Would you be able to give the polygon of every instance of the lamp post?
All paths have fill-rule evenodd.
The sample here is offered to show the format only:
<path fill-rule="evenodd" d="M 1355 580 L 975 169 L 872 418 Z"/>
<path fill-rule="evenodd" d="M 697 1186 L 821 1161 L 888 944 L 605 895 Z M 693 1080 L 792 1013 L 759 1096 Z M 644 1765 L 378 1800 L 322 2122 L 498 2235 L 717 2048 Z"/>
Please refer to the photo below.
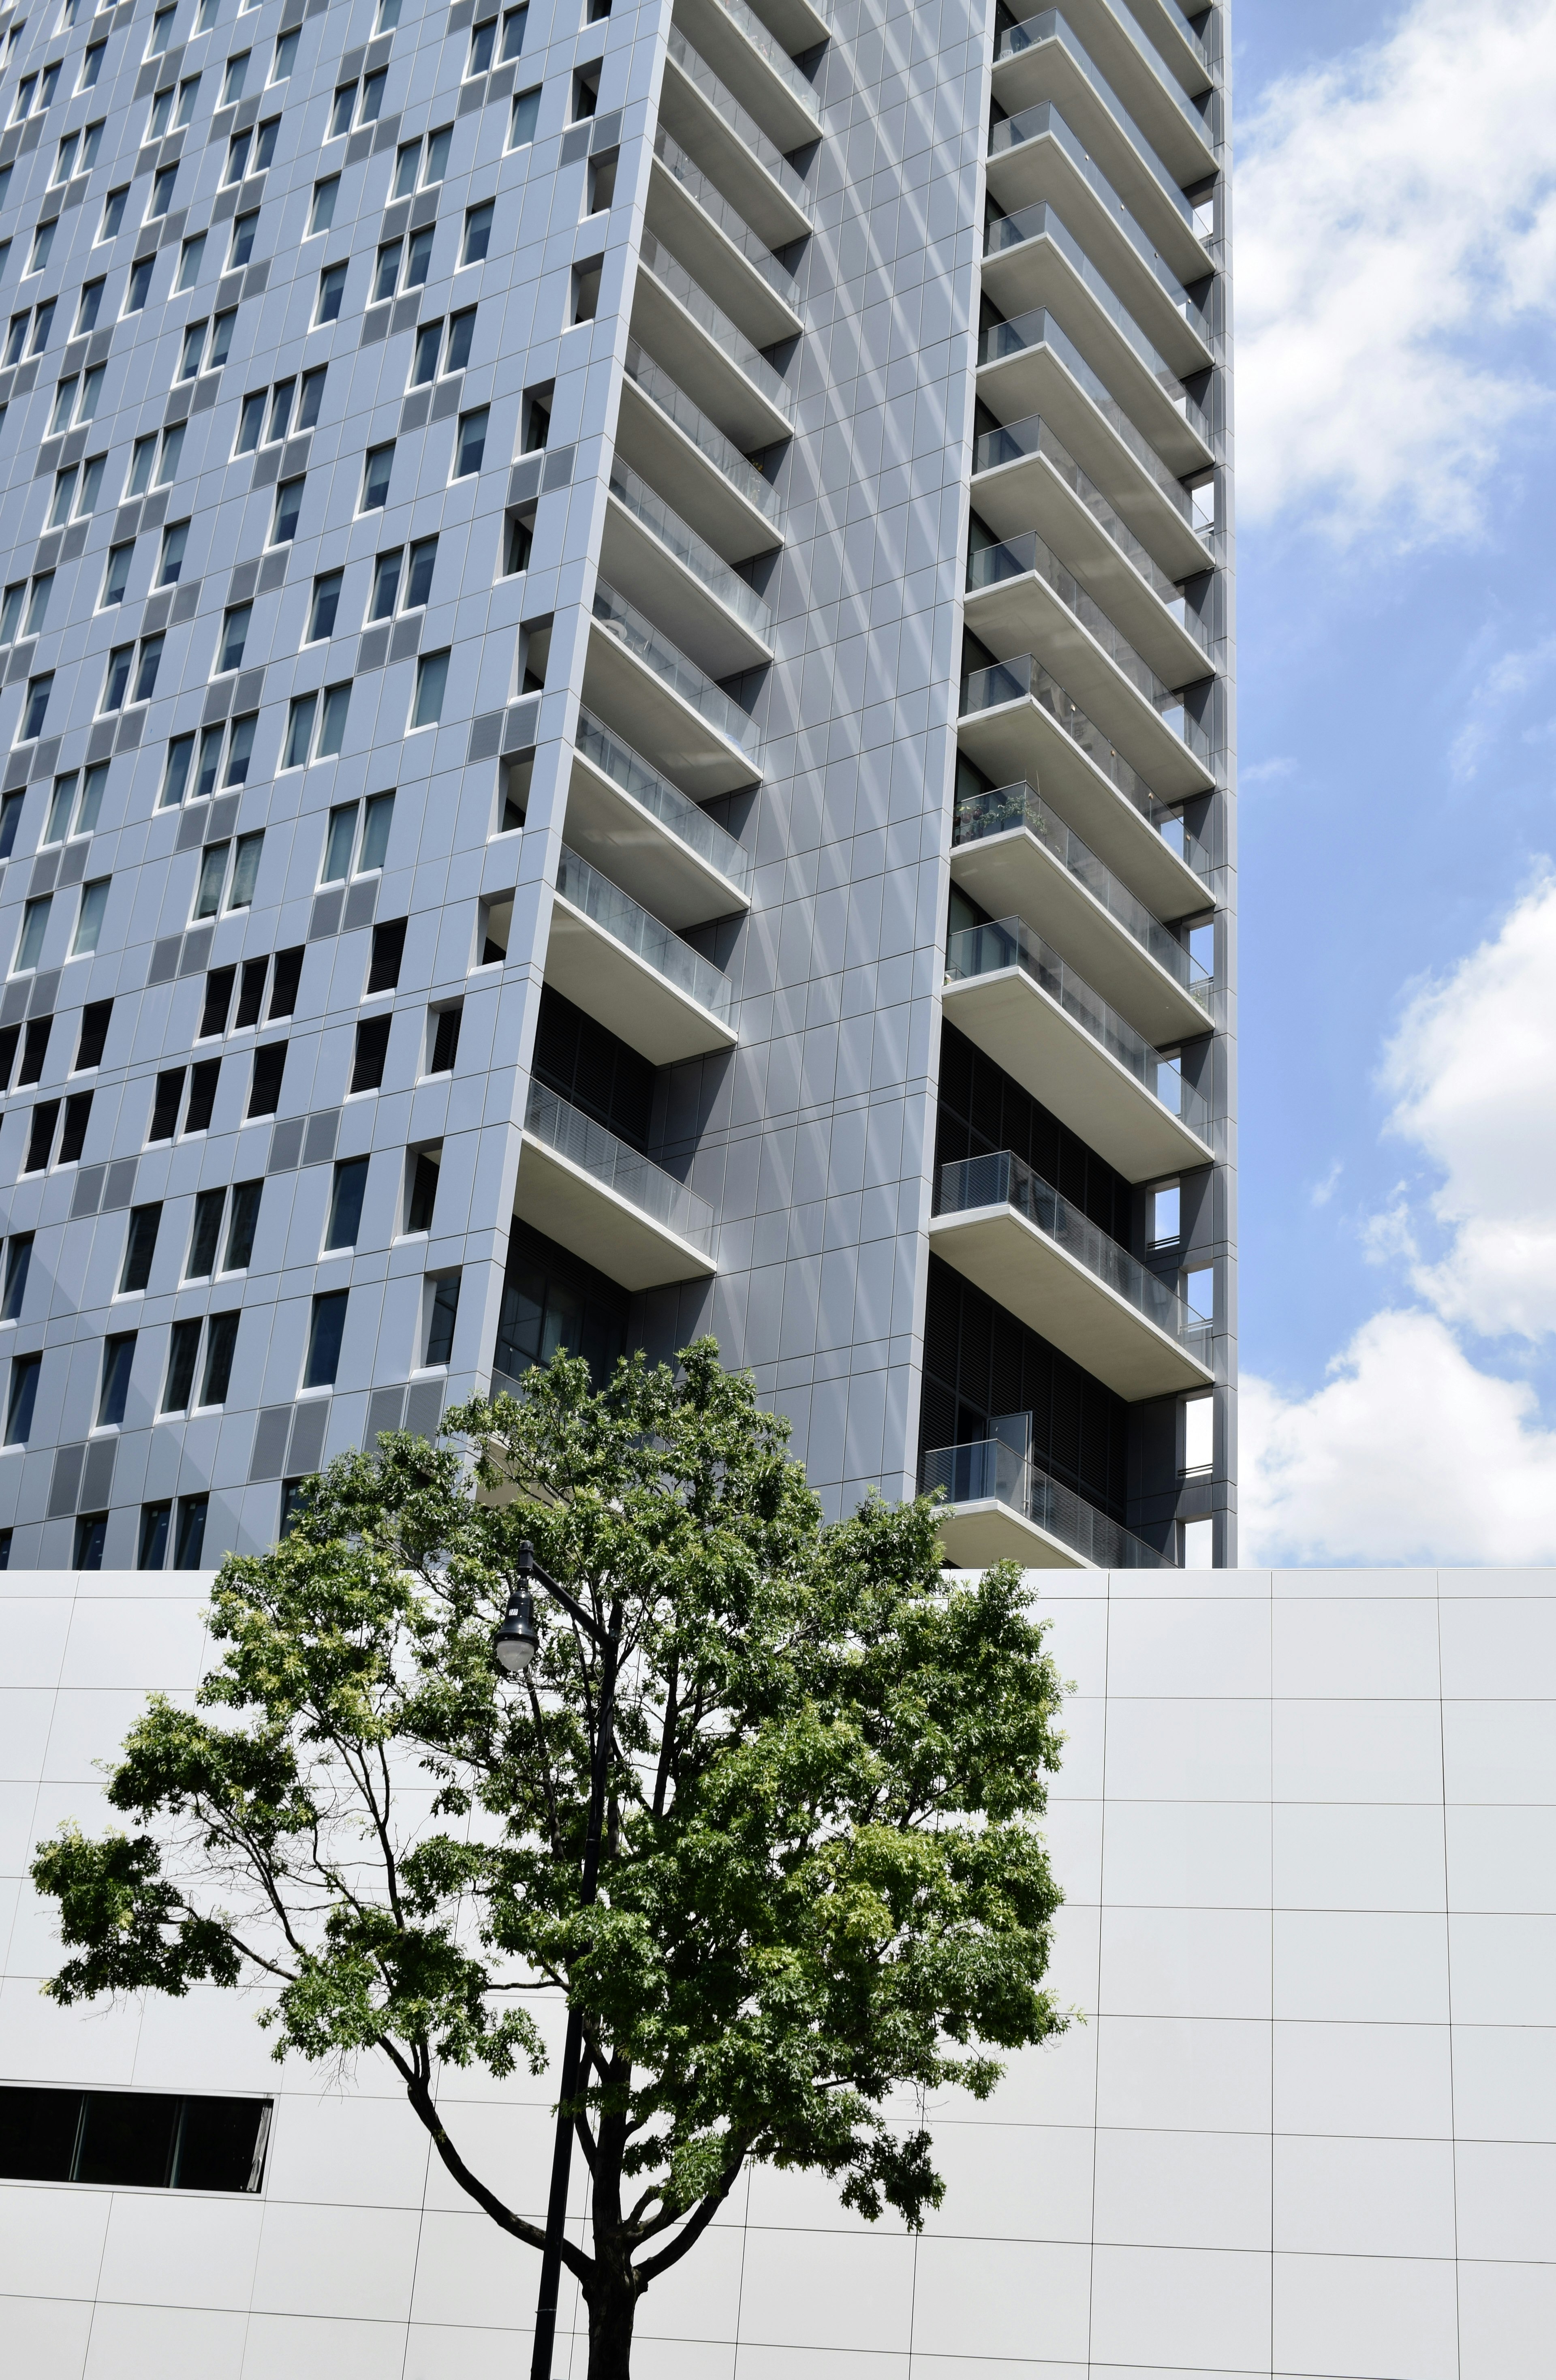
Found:
<path fill-rule="evenodd" d="M 513 1588 L 503 1621 L 493 1638 L 494 1658 L 506 1675 L 520 1676 L 528 1669 L 539 1644 L 528 1579 L 537 1577 L 595 1644 L 601 1654 L 601 1678 L 597 1720 L 591 1767 L 590 1800 L 580 1888 L 580 1907 L 596 1900 L 619 1651 L 620 1613 L 614 1614 L 609 1630 L 605 1632 L 581 1604 L 535 1562 L 532 1542 L 526 1539 L 519 1545 L 518 1564 L 521 1583 Z M 564 2045 L 543 2256 L 535 2325 L 531 2380 L 550 2380 L 573 2143 L 573 2119 L 569 2110 L 577 2090 L 583 2058 L 582 2010 L 570 2008 Z"/>

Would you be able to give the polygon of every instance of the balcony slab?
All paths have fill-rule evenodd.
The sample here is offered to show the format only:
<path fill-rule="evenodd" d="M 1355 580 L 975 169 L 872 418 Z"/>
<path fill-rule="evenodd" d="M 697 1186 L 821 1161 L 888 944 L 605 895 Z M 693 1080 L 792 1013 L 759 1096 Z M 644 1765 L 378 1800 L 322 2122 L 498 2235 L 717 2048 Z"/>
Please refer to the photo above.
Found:
<path fill-rule="evenodd" d="M 544 972 L 544 981 L 658 1066 L 733 1047 L 739 1037 L 731 1026 L 679 987 L 582 910 L 559 894 L 554 896 Z"/>
<path fill-rule="evenodd" d="M 749 909 L 749 896 L 580 751 L 573 754 L 564 828 L 567 841 L 573 848 L 662 921 L 679 930 Z"/>
<path fill-rule="evenodd" d="M 654 157 L 645 218 L 649 230 L 664 240 L 719 307 L 760 346 L 802 334 L 802 320 L 674 176 L 661 159 Z"/>
<path fill-rule="evenodd" d="M 617 438 L 617 452 L 657 489 L 689 525 L 729 561 L 739 561 L 770 552 L 785 543 L 781 530 L 731 482 L 671 419 L 629 378 L 623 377 L 621 387 Z"/>
<path fill-rule="evenodd" d="M 681 387 L 694 390 L 699 407 L 743 454 L 788 440 L 794 431 L 790 418 L 721 348 L 681 300 L 645 266 L 640 266 L 634 286 L 631 321 L 632 334 Z"/>
<path fill-rule="evenodd" d="M 718 1269 L 712 1259 L 669 1227 L 634 1206 L 527 1131 L 523 1134 L 513 1209 L 515 1217 L 566 1248 L 629 1291 L 642 1291 L 685 1280 L 709 1277 Z"/>
<path fill-rule="evenodd" d="M 605 578 L 678 644 L 711 678 L 718 679 L 772 662 L 772 649 L 674 553 L 631 509 L 613 493 L 608 496 L 598 565 Z"/>
<path fill-rule="evenodd" d="M 820 137 L 819 110 L 814 99 L 808 107 L 717 0 L 675 0 L 673 17 L 698 53 L 782 152 L 802 148 Z"/>
<path fill-rule="evenodd" d="M 695 801 L 759 783 L 762 771 L 736 746 L 596 619 L 591 621 L 582 695 L 585 705 Z"/>
<path fill-rule="evenodd" d="M 1091 1570 L 1097 1566 L 1016 1509 L 990 1499 L 941 1508 L 936 1524 L 947 1567 L 978 1572 L 1002 1560 L 1013 1560 L 1029 1569 Z"/>
<path fill-rule="evenodd" d="M 717 182 L 754 231 L 774 250 L 810 235 L 809 216 L 749 148 L 736 127 L 724 119 L 709 97 L 691 79 L 672 55 L 665 60 L 659 115 L 666 128 Z"/>

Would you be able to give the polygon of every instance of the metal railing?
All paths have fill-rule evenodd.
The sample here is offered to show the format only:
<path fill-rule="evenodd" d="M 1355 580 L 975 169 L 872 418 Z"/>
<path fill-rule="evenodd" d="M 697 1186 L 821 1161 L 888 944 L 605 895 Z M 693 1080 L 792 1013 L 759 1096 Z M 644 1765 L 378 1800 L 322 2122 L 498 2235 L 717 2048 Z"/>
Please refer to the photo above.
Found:
<path fill-rule="evenodd" d="M 1114 397 L 1047 309 L 1034 309 L 1019 317 L 990 324 L 980 337 L 978 358 L 980 366 L 1046 346 L 1077 382 L 1150 478 L 1183 518 L 1192 526 L 1192 505 L 1188 491 Z"/>
<path fill-rule="evenodd" d="M 580 706 L 574 747 L 595 767 L 657 818 L 670 832 L 743 893 L 749 889 L 753 860 L 743 846 L 591 712 Z"/>
<path fill-rule="evenodd" d="M 1193 207 L 1153 147 L 1093 64 L 1090 56 L 1057 9 L 1046 9 L 998 32 L 995 47 L 995 65 L 1049 39 L 1059 42 L 1139 155 L 1162 194 L 1192 231 L 1194 227 Z M 1206 128 L 1196 119 L 1201 136 Z"/>
<path fill-rule="evenodd" d="M 748 756 L 757 738 L 754 722 L 688 656 L 603 578 L 597 579 L 592 607 L 595 620 L 725 738 Z"/>
<path fill-rule="evenodd" d="M 1208 315 L 1160 254 L 1054 103 L 1046 101 L 1002 120 L 991 129 L 987 153 L 992 160 L 1042 136 L 1052 138 L 1108 213 L 1184 321 L 1212 350 L 1215 344 Z"/>
<path fill-rule="evenodd" d="M 995 1501 L 1022 1515 L 1101 1569 L 1167 1569 L 1175 1567 L 1165 1557 L 1055 1479 L 1000 1439 L 993 1439 L 926 1451 L 921 1459 L 921 1493 L 942 1491 L 950 1506 Z"/>
<path fill-rule="evenodd" d="M 1210 1111 L 1205 1099 L 1184 1081 L 1178 1062 L 1163 1055 L 1116 1011 L 1059 953 L 1020 918 L 1012 917 L 960 929 L 948 937 L 947 955 L 947 981 L 965 981 L 1014 967 L 1018 968 L 1139 1083 L 1144 1091 L 1209 1148 Z"/>
<path fill-rule="evenodd" d="M 1168 808 L 1117 750 L 1110 739 L 1034 656 L 1019 654 L 965 675 L 961 687 L 961 716 L 968 717 L 1023 698 L 1030 698 L 1046 711 L 1103 774 L 1158 832 L 1163 831 Z"/>
<path fill-rule="evenodd" d="M 1087 291 L 1177 411 L 1208 446 L 1212 441 L 1207 415 L 1055 211 L 1046 201 L 1039 201 L 1007 214 L 991 214 L 985 224 L 984 258 L 1005 254 L 1043 237 L 1050 240 L 1084 285 Z"/>
<path fill-rule="evenodd" d="M 819 124 L 819 102 L 814 89 L 789 54 L 744 0 L 714 0 L 714 4 L 727 15 L 814 120 Z"/>
<path fill-rule="evenodd" d="M 1043 803 L 1034 789 L 1024 782 L 959 799 L 953 816 L 953 844 L 961 846 L 1022 828 L 1032 834 L 1139 945 L 1200 1005 L 1207 1008 L 1213 980 L 1170 931 L 1136 897 Z"/>
<path fill-rule="evenodd" d="M 764 640 L 771 634 L 771 612 L 753 588 L 619 455 L 611 459 L 609 492 L 721 602 Z"/>
<path fill-rule="evenodd" d="M 1008 1207 L 1035 1227 L 1151 1324 L 1210 1369 L 1212 1326 L 1173 1289 L 1110 1237 L 1015 1153 L 1002 1150 L 941 1166 L 935 1179 L 934 1213 L 949 1215 L 994 1207 Z"/>
<path fill-rule="evenodd" d="M 654 136 L 654 154 L 698 206 L 781 298 L 791 303 L 792 276 L 739 212 L 666 129 L 659 125 Z"/>
<path fill-rule="evenodd" d="M 675 298 L 730 362 L 747 378 L 787 419 L 792 417 L 793 396 L 777 368 L 718 307 L 664 243 L 645 228 L 641 237 L 642 266 Z"/>
<path fill-rule="evenodd" d="M 730 1006 L 731 988 L 728 978 L 644 907 L 564 844 L 562 847 L 556 882 L 557 892 L 685 995 L 711 1012 L 722 1015 Z"/>
<path fill-rule="evenodd" d="M 749 460 L 634 338 L 628 337 L 624 370 L 635 386 L 667 416 L 730 484 L 767 520 L 776 522 L 778 507 L 776 491 Z"/>
<path fill-rule="evenodd" d="M 1207 731 L 1188 709 L 1183 689 L 1171 687 L 1158 676 L 1035 531 L 1022 537 L 969 551 L 967 586 L 969 593 L 1026 577 L 1038 577 L 1091 635 L 1126 681 L 1151 705 L 1165 724 L 1207 768 L 1212 751 Z"/>
<path fill-rule="evenodd" d="M 1044 457 L 1116 544 L 1180 626 L 1208 653 L 1210 634 L 1203 621 L 1189 610 L 1182 589 L 1159 565 L 1041 416 L 1033 414 L 982 433 L 974 441 L 972 468 L 975 475 L 1038 454 Z"/>
<path fill-rule="evenodd" d="M 809 196 L 804 183 L 788 159 L 672 22 L 668 32 L 669 54 L 678 67 L 737 136 L 752 156 L 808 218 Z"/>
<path fill-rule="evenodd" d="M 714 1220 L 713 1209 L 682 1183 L 561 1098 L 531 1080 L 524 1127 L 537 1139 L 705 1255 L 711 1253 Z"/>

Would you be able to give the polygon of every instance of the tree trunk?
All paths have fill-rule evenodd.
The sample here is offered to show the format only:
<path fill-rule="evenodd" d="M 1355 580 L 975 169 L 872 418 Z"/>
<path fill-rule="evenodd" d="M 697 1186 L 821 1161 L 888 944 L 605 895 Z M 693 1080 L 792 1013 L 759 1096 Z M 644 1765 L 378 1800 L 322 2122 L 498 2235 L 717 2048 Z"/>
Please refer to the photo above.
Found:
<path fill-rule="evenodd" d="M 639 2292 L 628 2282 L 607 2280 L 589 2305 L 589 2344 L 587 2380 L 629 2380 L 633 2325 Z"/>

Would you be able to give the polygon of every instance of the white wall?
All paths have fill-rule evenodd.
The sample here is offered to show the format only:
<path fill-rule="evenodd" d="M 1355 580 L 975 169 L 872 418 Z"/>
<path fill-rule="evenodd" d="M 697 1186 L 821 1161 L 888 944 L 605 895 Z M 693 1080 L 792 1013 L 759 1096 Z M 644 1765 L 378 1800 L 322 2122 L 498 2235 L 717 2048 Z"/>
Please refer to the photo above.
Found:
<path fill-rule="evenodd" d="M 823 2184 L 757 2172 L 716 2232 L 645 2303 L 635 2365 L 643 2380 L 1047 2380 L 1226 2373 L 1391 2380 L 1550 2380 L 1556 2336 L 1556 1572 L 1381 1572 L 1170 1574 L 1031 1574 L 1076 1695 L 1049 1838 L 1067 1892 L 1056 1980 L 1091 2021 L 1018 2066 L 988 2109 L 949 2101 L 935 2117 L 948 2200 L 921 2240 L 842 2218 Z M 259 2200 L 0 2184 L 0 2352 L 29 2380 L 517 2380 L 538 2262 L 468 2211 L 428 2158 L 420 2127 L 369 2067 L 348 2087 L 294 2065 L 282 2073 L 231 1995 L 66 2016 L 36 1995 L 52 1955 L 44 1916 L 21 1881 L 30 1845 L 66 1813 L 99 1818 L 91 1762 L 112 1749 L 149 1686 L 188 1691 L 201 1670 L 200 1577 L 30 1572 L 0 1579 L 0 1930 L 10 1944 L 0 1998 L 0 2069 L 10 2078 L 156 2088 L 280 2090 L 266 2188 Z M 540 2089 L 471 2093 L 461 2079 L 451 2130 L 537 2209 L 550 2134 Z M 584 2345 L 561 2340 L 555 2370 L 583 2380 Z"/>

